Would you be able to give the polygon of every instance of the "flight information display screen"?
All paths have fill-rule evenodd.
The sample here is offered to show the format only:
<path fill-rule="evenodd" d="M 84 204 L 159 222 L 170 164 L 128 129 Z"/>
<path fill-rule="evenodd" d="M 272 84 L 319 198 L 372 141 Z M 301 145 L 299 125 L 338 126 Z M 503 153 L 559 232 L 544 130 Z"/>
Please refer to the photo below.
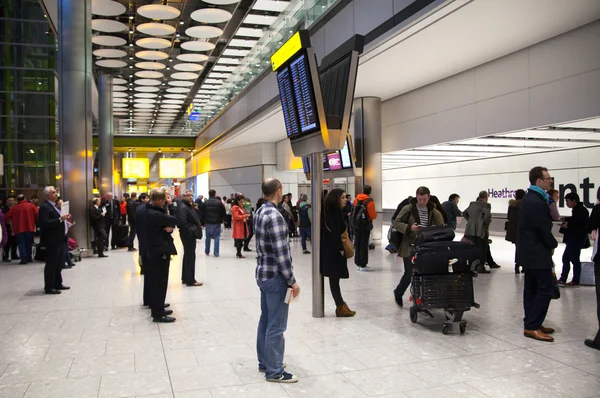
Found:
<path fill-rule="evenodd" d="M 292 79 L 295 101 L 300 127 L 300 132 L 304 134 L 312 132 L 318 129 L 318 117 L 316 107 L 315 95 L 308 62 L 305 54 L 301 54 L 297 59 L 291 62 L 290 69 Z"/>
<path fill-rule="evenodd" d="M 333 152 L 323 154 L 323 171 L 332 171 L 350 169 L 352 168 L 352 160 L 350 152 L 348 145 L 348 140 L 346 140 L 345 146 L 341 150 Z"/>
<path fill-rule="evenodd" d="M 286 128 L 287 136 L 289 137 L 297 135 L 300 132 L 297 112 L 294 102 L 294 98 L 291 77 L 289 69 L 287 67 L 278 72 L 277 77 L 278 84 L 281 102 L 282 104 L 282 111 Z"/>

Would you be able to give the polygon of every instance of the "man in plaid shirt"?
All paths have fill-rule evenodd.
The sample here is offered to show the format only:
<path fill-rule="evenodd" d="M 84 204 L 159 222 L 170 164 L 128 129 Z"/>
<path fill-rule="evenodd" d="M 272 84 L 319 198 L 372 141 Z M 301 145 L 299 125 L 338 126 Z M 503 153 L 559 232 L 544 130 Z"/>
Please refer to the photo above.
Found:
<path fill-rule="evenodd" d="M 294 297 L 298 296 L 300 288 L 294 277 L 292 262 L 288 240 L 289 233 L 286 221 L 277 209 L 277 205 L 282 199 L 282 184 L 278 179 L 268 178 L 262 182 L 262 191 L 266 202 L 256 213 L 254 217 L 254 229 L 256 240 L 257 261 L 256 280 L 261 292 L 261 315 L 258 327 L 257 340 L 257 350 L 259 366 L 259 371 L 265 372 L 266 380 L 271 382 L 288 383 L 294 383 L 298 381 L 298 377 L 284 371 L 283 357 L 284 359 L 285 342 L 283 334 L 287 326 L 289 304 L 284 303 L 288 288 L 292 288 Z"/>

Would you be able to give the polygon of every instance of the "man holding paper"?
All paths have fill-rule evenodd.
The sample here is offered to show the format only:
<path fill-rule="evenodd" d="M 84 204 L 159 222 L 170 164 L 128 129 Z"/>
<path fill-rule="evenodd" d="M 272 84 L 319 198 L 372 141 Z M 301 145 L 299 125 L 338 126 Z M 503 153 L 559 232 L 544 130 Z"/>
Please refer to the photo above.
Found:
<path fill-rule="evenodd" d="M 259 208 L 254 217 L 254 230 L 256 239 L 257 264 L 255 277 L 261 292 L 261 315 L 258 327 L 257 338 L 257 352 L 260 372 L 265 372 L 266 380 L 270 382 L 287 383 L 294 383 L 298 381 L 298 377 L 284 371 L 283 361 L 285 346 L 284 333 L 287 327 L 289 304 L 286 295 L 290 288 L 294 298 L 298 297 L 300 288 L 294 276 L 292 261 L 288 240 L 289 232 L 286 221 L 278 210 L 277 205 L 282 199 L 282 185 L 280 181 L 274 178 L 268 178 L 262 182 L 262 190 L 266 203 Z"/>

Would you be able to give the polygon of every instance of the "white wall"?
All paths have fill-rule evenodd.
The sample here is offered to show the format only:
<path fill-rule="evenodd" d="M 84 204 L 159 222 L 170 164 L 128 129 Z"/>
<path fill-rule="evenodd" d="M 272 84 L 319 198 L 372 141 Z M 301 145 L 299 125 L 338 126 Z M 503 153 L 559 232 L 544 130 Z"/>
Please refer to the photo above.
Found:
<path fill-rule="evenodd" d="M 589 202 L 595 203 L 596 192 L 600 185 L 600 147 L 558 151 L 455 163 L 388 170 L 383 170 L 383 208 L 396 208 L 399 202 L 409 195 L 414 196 L 417 188 L 423 185 L 428 187 L 443 203 L 452 192 L 461 195 L 460 209 L 466 208 L 469 202 L 475 199 L 480 191 L 487 190 L 501 191 L 505 189 L 510 191 L 529 188 L 528 171 L 535 166 L 543 166 L 548 168 L 554 180 L 555 189 L 559 189 L 561 185 L 574 184 L 580 197 L 584 200 L 583 190 L 580 186 L 586 177 L 595 186 L 588 190 Z M 493 213 L 505 213 L 508 201 L 507 197 L 490 198 Z M 566 205 L 558 210 L 564 215 L 571 215 Z M 566 193 L 571 192 L 567 188 Z"/>
<path fill-rule="evenodd" d="M 258 198 L 262 196 L 261 191 L 261 185 L 263 177 L 263 166 L 259 166 L 245 167 L 225 170 L 211 171 L 209 174 L 209 183 L 210 189 L 215 189 L 218 196 L 225 196 L 229 197 L 231 193 L 241 192 L 254 203 Z"/>

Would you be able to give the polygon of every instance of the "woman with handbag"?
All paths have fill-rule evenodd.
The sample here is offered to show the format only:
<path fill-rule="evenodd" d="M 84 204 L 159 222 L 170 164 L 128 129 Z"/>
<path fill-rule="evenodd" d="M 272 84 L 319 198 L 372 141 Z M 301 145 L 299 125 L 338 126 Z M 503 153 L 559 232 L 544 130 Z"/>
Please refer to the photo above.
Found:
<path fill-rule="evenodd" d="M 349 278 L 349 273 L 346 259 L 353 256 L 353 248 L 352 243 L 349 238 L 342 210 L 346 204 L 347 199 L 344 190 L 335 188 L 325 198 L 323 208 L 323 214 L 321 228 L 320 270 L 322 275 L 329 278 L 330 289 L 336 305 L 336 317 L 352 317 L 357 313 L 349 309 L 347 305 L 342 298 L 340 286 L 340 279 L 345 279 Z"/>
<path fill-rule="evenodd" d="M 245 258 L 241 252 L 244 241 L 247 237 L 247 230 L 246 223 L 248 218 L 251 214 L 246 213 L 243 207 L 245 201 L 244 197 L 240 194 L 236 194 L 233 203 L 231 214 L 233 222 L 232 237 L 234 238 L 237 258 Z"/>

